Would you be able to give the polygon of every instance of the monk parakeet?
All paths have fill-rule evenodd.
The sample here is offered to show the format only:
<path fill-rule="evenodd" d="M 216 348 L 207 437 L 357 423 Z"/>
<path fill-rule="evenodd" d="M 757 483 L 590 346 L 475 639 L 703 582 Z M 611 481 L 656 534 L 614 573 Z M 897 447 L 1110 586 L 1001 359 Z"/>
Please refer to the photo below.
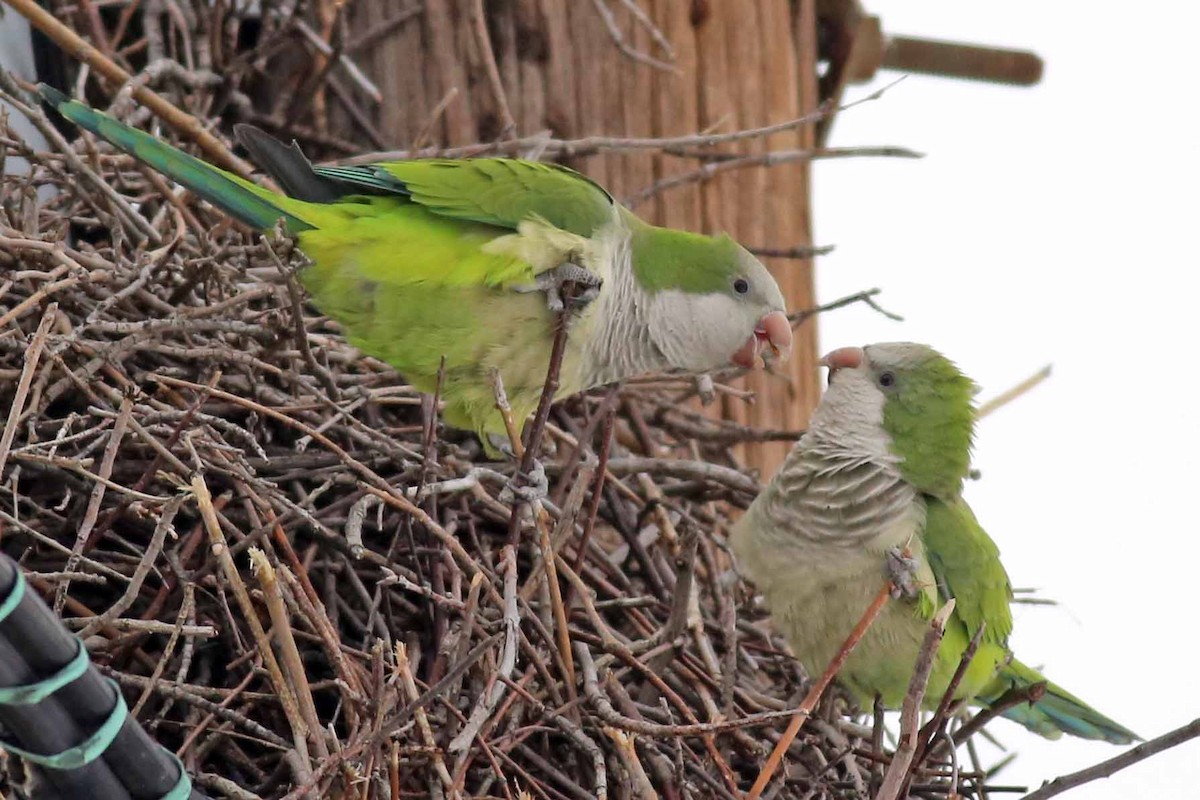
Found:
<path fill-rule="evenodd" d="M 707 236 L 648 225 L 618 203 L 601 187 L 579 173 L 557 165 L 500 158 L 389 161 L 356 166 L 312 166 L 294 143 L 290 147 L 249 126 L 239 126 L 238 136 L 256 161 L 289 195 L 278 194 L 203 162 L 43 85 L 40 96 L 68 119 L 160 171 L 250 227 L 265 231 L 281 220 L 313 264 L 299 274 L 317 307 L 343 326 L 352 344 L 393 366 L 421 391 L 433 392 L 443 356 L 446 362 L 441 394 L 447 424 L 478 432 L 483 440 L 506 431 L 494 400 L 491 372 L 498 369 L 519 425 L 537 405 L 547 375 L 560 281 L 584 285 L 586 305 L 571 317 L 558 397 L 641 374 L 676 370 L 703 372 L 734 364 L 750 368 L 762 364 L 760 355 L 786 356 L 792 336 L 780 288 L 764 266 L 728 236 Z"/>
<path fill-rule="evenodd" d="M 975 385 L 946 358 L 923 344 L 891 343 L 836 350 L 821 362 L 830 369 L 829 386 L 807 429 L 771 482 L 731 530 L 732 547 L 742 569 L 760 588 L 773 615 L 810 675 L 823 671 L 889 576 L 895 574 L 897 554 L 908 549 L 913 595 L 889 602 L 841 669 L 838 680 L 867 706 L 878 693 L 886 707 L 897 708 L 903 700 L 931 615 L 952 597 L 956 601 L 933 665 L 925 699 L 932 706 L 941 700 L 972 636 L 984 625 L 981 643 L 955 697 L 985 706 L 1009 689 L 1046 680 L 1036 671 L 1013 658 L 1007 643 L 1012 625 L 1010 583 L 996 547 L 961 496 L 973 437 Z M 1011 708 L 1004 715 L 1045 736 L 1055 738 L 1063 733 L 1122 744 L 1138 737 L 1051 682 L 1040 701 Z"/>

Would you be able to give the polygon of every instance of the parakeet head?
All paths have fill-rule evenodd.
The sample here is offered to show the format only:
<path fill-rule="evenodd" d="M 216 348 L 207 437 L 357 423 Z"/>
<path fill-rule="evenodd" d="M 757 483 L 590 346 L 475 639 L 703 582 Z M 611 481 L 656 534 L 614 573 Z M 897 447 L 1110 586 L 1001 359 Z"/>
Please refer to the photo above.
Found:
<path fill-rule="evenodd" d="M 649 329 L 656 343 L 675 367 L 695 371 L 707 371 L 731 364 L 749 368 L 762 366 L 764 357 L 787 359 L 792 343 L 792 328 L 786 316 L 784 298 L 773 276 L 754 256 L 726 235 L 713 237 L 643 225 L 635 230 L 631 239 L 633 271 L 639 286 L 650 294 Z"/>
<path fill-rule="evenodd" d="M 813 418 L 811 427 L 831 439 L 842 439 L 855 445 L 878 449 L 898 459 L 898 468 L 908 482 L 921 491 L 943 497 L 957 494 L 968 471 L 975 416 L 973 397 L 977 388 L 950 360 L 926 345 L 910 343 L 885 343 L 866 346 L 841 348 L 826 355 L 821 363 L 830 369 L 829 386 Z"/>

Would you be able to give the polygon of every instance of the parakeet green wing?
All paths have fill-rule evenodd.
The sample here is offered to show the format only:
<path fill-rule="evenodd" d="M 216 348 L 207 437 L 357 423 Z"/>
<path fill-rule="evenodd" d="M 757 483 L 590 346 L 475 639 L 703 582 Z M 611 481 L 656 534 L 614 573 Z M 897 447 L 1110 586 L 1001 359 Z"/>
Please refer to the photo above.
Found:
<path fill-rule="evenodd" d="M 349 167 L 315 167 L 316 175 L 374 191 L 400 194 L 439 216 L 482 223 L 515 230 L 521 222 L 533 217 L 538 217 L 563 230 L 586 237 L 613 220 L 614 200 L 604 189 L 583 175 L 560 165 L 495 158 L 481 158 L 468 160 L 435 159 L 416 161 L 396 161 Z"/>
<path fill-rule="evenodd" d="M 927 557 L 943 598 L 955 597 L 956 604 L 954 614 L 966 627 L 970 636 L 986 623 L 982 641 L 1005 644 L 1012 629 L 1011 588 L 1007 574 L 999 560 L 999 549 L 979 524 L 970 508 L 959 498 L 947 502 L 927 496 L 926 503 L 926 524 L 923 536 Z"/>

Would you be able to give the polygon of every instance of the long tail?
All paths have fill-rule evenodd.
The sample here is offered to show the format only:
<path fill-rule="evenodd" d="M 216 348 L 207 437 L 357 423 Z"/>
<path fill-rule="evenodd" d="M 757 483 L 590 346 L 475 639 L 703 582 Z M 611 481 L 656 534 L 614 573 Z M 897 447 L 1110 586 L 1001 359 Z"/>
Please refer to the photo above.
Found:
<path fill-rule="evenodd" d="M 1056 739 L 1064 733 L 1085 739 L 1102 740 L 1116 744 L 1127 744 L 1140 739 L 1135 733 L 1095 710 L 1081 700 L 1055 684 L 1046 680 L 1038 671 L 1013 659 L 975 700 L 985 705 L 996 700 L 1009 689 L 1027 687 L 1036 683 L 1046 682 L 1046 690 L 1041 699 L 1034 704 L 1022 703 L 1003 712 L 1004 716 L 1047 738 Z"/>
<path fill-rule="evenodd" d="M 315 227 L 288 209 L 297 205 L 296 201 L 270 191 L 219 168 L 206 163 L 146 133 L 128 126 L 44 84 L 40 84 L 38 88 L 41 99 L 75 124 L 91 132 L 162 173 L 245 224 L 261 230 L 269 229 L 282 217 L 289 231 L 296 232 Z"/>

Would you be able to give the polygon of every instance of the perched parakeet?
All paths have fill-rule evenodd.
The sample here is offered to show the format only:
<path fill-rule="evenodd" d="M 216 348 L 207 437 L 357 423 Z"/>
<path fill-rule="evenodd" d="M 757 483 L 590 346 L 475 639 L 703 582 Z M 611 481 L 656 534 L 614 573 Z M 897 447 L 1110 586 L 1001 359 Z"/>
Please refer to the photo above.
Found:
<path fill-rule="evenodd" d="M 502 158 L 392 161 L 357 166 L 313 167 L 294 143 L 290 147 L 249 126 L 239 126 L 238 137 L 256 160 L 289 194 L 278 194 L 203 162 L 43 85 L 40 96 L 68 119 L 160 171 L 245 224 L 264 231 L 281 219 L 312 263 L 299 276 L 318 308 L 343 326 L 352 344 L 392 365 L 419 390 L 433 392 L 443 356 L 446 362 L 441 394 L 447 424 L 478 432 L 484 442 L 506 432 L 495 403 L 491 372 L 498 369 L 519 424 L 537 406 L 548 370 L 560 280 L 585 285 L 591 300 L 571 318 L 557 397 L 642 374 L 676 370 L 704 372 L 730 364 L 758 367 L 762 355 L 786 356 L 793 338 L 780 288 L 764 266 L 728 236 L 713 237 L 648 225 L 618 203 L 600 185 L 562 166 Z"/>
<path fill-rule="evenodd" d="M 889 601 L 839 673 L 838 680 L 868 707 L 878 693 L 886 707 L 897 708 L 903 700 L 929 620 L 937 608 L 954 597 L 955 605 L 934 663 L 925 698 L 931 706 L 941 701 L 971 637 L 984 625 L 980 646 L 955 696 L 985 706 L 1008 690 L 1046 680 L 1036 671 L 1013 658 L 1007 644 L 1012 625 L 1010 584 L 996 547 L 960 494 L 968 471 L 974 424 L 974 384 L 949 360 L 926 345 L 889 343 L 834 351 L 821 362 L 830 369 L 829 386 L 807 429 L 777 474 L 731 531 L 732 548 L 743 570 L 760 588 L 774 619 L 811 675 L 822 673 L 894 569 L 896 554 L 907 548 L 915 597 Z M 1011 708 L 1004 715 L 1052 739 L 1063 734 L 1124 744 L 1138 737 L 1051 682 L 1040 701 Z"/>

